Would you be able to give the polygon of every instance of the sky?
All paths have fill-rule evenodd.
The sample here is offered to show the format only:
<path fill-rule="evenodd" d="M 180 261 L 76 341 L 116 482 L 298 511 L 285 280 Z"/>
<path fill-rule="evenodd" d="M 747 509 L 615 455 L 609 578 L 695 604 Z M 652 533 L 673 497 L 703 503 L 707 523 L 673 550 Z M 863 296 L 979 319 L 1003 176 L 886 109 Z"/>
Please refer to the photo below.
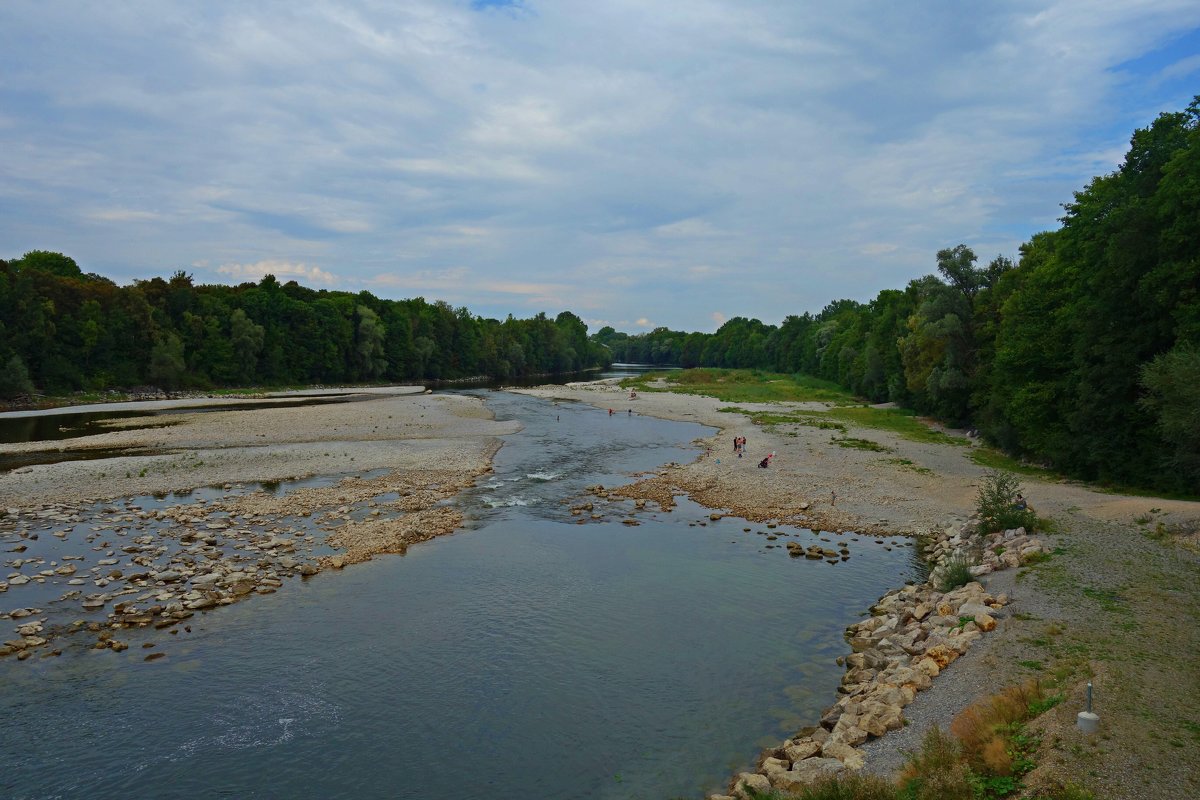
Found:
<path fill-rule="evenodd" d="M 573 311 L 595 329 L 711 331 L 737 315 L 773 324 L 844 298 L 862 301 L 935 271 L 937 250 L 965 243 L 985 262 L 1016 251 L 1034 233 L 1055 228 L 1071 193 L 1120 165 L 1132 132 L 1165 111 L 1182 111 L 1200 90 L 1200 4 L 1192 0 L 1022 0 L 990 3 L 774 0 L 346 0 L 87 3 L 74 0 L 0 2 L 0 259 L 37 249 L 61 252 L 120 284 L 185 270 L 199 283 L 241 284 L 269 274 L 315 288 L 442 300 L 487 318 Z"/>

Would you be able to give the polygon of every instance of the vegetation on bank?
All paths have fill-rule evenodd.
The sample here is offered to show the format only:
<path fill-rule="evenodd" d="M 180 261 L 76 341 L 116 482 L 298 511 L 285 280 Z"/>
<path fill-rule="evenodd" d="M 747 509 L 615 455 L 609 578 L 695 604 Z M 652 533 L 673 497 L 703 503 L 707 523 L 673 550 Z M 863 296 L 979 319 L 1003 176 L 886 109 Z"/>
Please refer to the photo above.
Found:
<path fill-rule="evenodd" d="M 1063 700 L 1062 694 L 1047 694 L 1047 686 L 1037 681 L 1029 681 L 982 699 L 968 707 L 953 720 L 950 735 L 935 727 L 926 734 L 919 749 L 911 754 L 897 781 L 867 775 L 851 774 L 827 779 L 795 794 L 776 792 L 765 794 L 750 791 L 750 796 L 762 800 L 997 800 L 1015 795 L 1024 790 L 1022 778 L 1032 770 L 1040 740 L 1028 724 Z M 1025 795 L 1042 800 L 1095 800 L 1094 794 L 1070 784 Z"/>
<path fill-rule="evenodd" d="M 272 276 L 238 286 L 198 285 L 183 271 L 121 287 L 101 276 L 84 273 L 73 259 L 58 253 L 34 251 L 0 265 L 0 397 L 10 397 L 38 390 L 51 392 L 92 391 L 150 385 L 165 389 L 231 386 L 387 382 L 484 376 L 500 379 L 577 371 L 610 363 L 607 349 L 588 338 L 586 324 L 566 311 L 552 319 L 541 313 L 530 319 L 485 319 L 439 301 L 379 299 L 369 294 L 308 289 L 291 280 L 283 285 Z"/>
<path fill-rule="evenodd" d="M 1148 127 L 1135 132 L 1123 164 L 1111 174 L 1097 177 L 1066 204 L 1061 229 L 1036 235 L 1021 248 L 1019 264 L 1001 255 L 982 267 L 969 247 L 961 245 L 937 253 L 937 274 L 913 280 L 903 290 L 885 289 L 867 304 L 841 299 L 814 315 L 789 316 L 779 327 L 740 317 L 728 321 L 714 334 L 676 332 L 663 328 L 633 337 L 606 326 L 593 337 L 610 348 L 616 360 L 696 367 L 746 368 L 817 377 L 873 402 L 890 401 L 952 424 L 977 428 L 987 441 L 1009 454 L 1085 480 L 1200 495 L 1200 104 L 1200 97 L 1183 112 L 1163 113 Z"/>
<path fill-rule="evenodd" d="M 859 402 L 854 395 L 831 381 L 804 375 L 775 373 L 757 369 L 690 368 L 692 369 L 645 373 L 638 376 L 624 379 L 621 383 L 623 387 L 643 392 L 668 391 L 677 393 L 710 396 L 727 402 L 762 403 L 787 402 L 818 402 L 834 404 L 849 404 Z"/>

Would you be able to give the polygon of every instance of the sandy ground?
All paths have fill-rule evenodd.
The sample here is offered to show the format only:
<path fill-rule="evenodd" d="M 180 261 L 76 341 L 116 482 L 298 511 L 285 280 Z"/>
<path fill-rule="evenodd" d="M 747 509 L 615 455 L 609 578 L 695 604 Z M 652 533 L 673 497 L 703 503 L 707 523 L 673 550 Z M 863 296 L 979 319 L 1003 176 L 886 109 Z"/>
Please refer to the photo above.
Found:
<path fill-rule="evenodd" d="M 966 519 L 974 510 L 979 481 L 988 471 L 969 459 L 970 447 L 912 442 L 885 431 L 855 428 L 852 435 L 892 448 L 890 454 L 845 448 L 832 444 L 832 431 L 797 425 L 758 427 L 742 414 L 717 411 L 733 404 L 705 396 L 643 392 L 633 401 L 613 380 L 512 390 L 540 397 L 581 401 L 619 413 L 633 412 L 669 419 L 694 421 L 722 429 L 709 443 L 710 451 L 693 464 L 681 465 L 669 479 L 708 507 L 731 509 L 755 519 L 807 517 L 831 530 L 882 528 L 895 533 L 946 525 L 949 521 Z M 1129 522 L 1154 510 L 1154 518 L 1167 524 L 1200 519 L 1200 503 L 1102 493 L 1076 483 L 1024 479 L 1030 503 L 1044 516 L 1070 512 L 1093 520 Z M 765 404 L 737 403 L 738 407 L 754 411 L 793 412 L 803 407 L 824 408 L 822 404 Z M 746 455 L 739 459 L 733 453 L 734 437 L 747 438 Z M 758 461 L 769 453 L 776 453 L 768 470 L 757 469 Z M 902 458 L 912 462 L 912 467 L 895 463 Z M 804 512 L 798 507 L 806 501 L 810 507 Z"/>
<path fill-rule="evenodd" d="M 969 703 L 1031 678 L 1042 680 L 1065 700 L 1033 725 L 1043 739 L 1036 771 L 1025 778 L 1030 787 L 1079 783 L 1101 798 L 1172 798 L 1200 795 L 1200 632 L 1192 621 L 1200 609 L 1200 558 L 1197 554 L 1200 503 L 1105 493 L 1074 482 L 1022 478 L 1026 496 L 1037 512 L 1058 525 L 1050 540 L 1057 554 L 1037 567 L 995 573 L 983 580 L 989 591 L 1012 596 L 1011 616 L 947 670 L 905 710 L 906 727 L 865 745 L 869 771 L 894 776 L 931 726 L 946 727 Z M 537 396 L 581 401 L 603 408 L 702 423 L 722 429 L 706 443 L 709 451 L 691 464 L 679 465 L 621 492 L 666 503 L 673 494 L 685 494 L 704 505 L 756 520 L 777 519 L 832 531 L 867 530 L 916 533 L 968 518 L 975 508 L 978 487 L 987 470 L 970 460 L 970 445 L 925 444 L 905 440 L 889 432 L 851 428 L 851 435 L 887 446 L 892 453 L 849 449 L 832 444 L 833 432 L 800 425 L 754 426 L 746 416 L 717 410 L 733 404 L 702 396 L 642 392 L 635 400 L 611 381 L 517 390 Z M 1101 733 L 1086 737 L 1074 728 L 1089 678 L 1096 687 Z M 802 404 L 738 404 L 748 410 L 795 412 Z M 733 439 L 746 436 L 748 452 L 740 459 L 733 454 Z M 769 469 L 757 468 L 760 458 L 775 452 Z"/>
<path fill-rule="evenodd" d="M 168 426 L 142 429 L 121 426 L 146 424 L 146 417 L 114 423 L 112 432 L 56 442 L 0 444 L 0 454 L 64 449 L 122 453 L 109 458 L 27 466 L 0 475 L 0 507 L 27 506 L 43 503 L 70 503 L 185 490 L 201 486 L 286 479 L 378 469 L 407 470 L 451 468 L 473 471 L 487 467 L 500 437 L 519 429 L 516 423 L 496 423 L 480 400 L 466 396 L 413 394 L 412 387 L 400 387 L 396 394 L 378 391 L 357 402 L 234 411 L 213 411 L 152 418 L 150 424 L 172 423 Z"/>

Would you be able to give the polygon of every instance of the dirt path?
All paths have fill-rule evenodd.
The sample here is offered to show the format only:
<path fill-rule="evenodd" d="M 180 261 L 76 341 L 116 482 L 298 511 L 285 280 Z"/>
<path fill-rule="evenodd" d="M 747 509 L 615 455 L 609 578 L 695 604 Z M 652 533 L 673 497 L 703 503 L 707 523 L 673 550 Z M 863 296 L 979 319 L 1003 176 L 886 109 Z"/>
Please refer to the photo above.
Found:
<path fill-rule="evenodd" d="M 1200 638 L 1195 621 L 1200 609 L 1200 559 L 1196 547 L 1200 503 L 1104 493 L 1073 482 L 1023 478 L 1025 493 L 1040 516 L 1054 520 L 1056 556 L 1032 568 L 995 573 L 985 580 L 990 593 L 1010 592 L 1013 611 L 994 635 L 987 635 L 904 710 L 908 725 L 867 745 L 868 770 L 892 775 L 931 725 L 946 727 L 955 715 L 974 700 L 1032 676 L 1051 682 L 1066 699 L 1037 722 L 1043 738 L 1038 768 L 1026 781 L 1032 786 L 1073 781 L 1093 790 L 1098 798 L 1175 798 L 1200 796 Z M 635 401 L 612 383 L 597 383 L 523 390 L 534 395 L 582 401 L 598 406 L 720 427 L 697 462 L 672 468 L 630 491 L 655 500 L 682 491 L 704 505 L 756 520 L 782 519 L 828 530 L 871 529 L 915 533 L 967 518 L 974 510 L 978 484 L 987 471 L 970 459 L 970 446 L 912 442 L 886 431 L 855 428 L 849 434 L 888 449 L 884 452 L 838 447 L 830 430 L 794 424 L 755 426 L 746 415 L 717 410 L 732 404 L 705 397 L 667 393 L 642 393 Z M 1100 734 L 1086 738 L 1074 726 L 1090 678 L 1103 725 Z M 752 412 L 794 412 L 799 404 L 742 404 L 738 406 Z M 746 456 L 734 456 L 734 437 L 747 437 Z M 768 470 L 757 468 L 760 458 L 775 452 Z"/>

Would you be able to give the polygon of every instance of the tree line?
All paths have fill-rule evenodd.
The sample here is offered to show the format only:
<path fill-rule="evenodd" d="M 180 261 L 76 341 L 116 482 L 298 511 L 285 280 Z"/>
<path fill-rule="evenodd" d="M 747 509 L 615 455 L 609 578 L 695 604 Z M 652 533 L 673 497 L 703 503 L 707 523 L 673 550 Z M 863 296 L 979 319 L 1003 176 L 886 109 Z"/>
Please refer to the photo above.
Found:
<path fill-rule="evenodd" d="M 999 255 L 984 266 L 965 244 L 937 252 L 935 273 L 913 280 L 903 290 L 884 289 L 869 303 L 839 299 L 816 314 L 791 315 L 777 326 L 738 316 L 712 334 L 661 329 L 633 336 L 605 327 L 590 337 L 577 315 L 491 320 L 423 298 L 393 301 L 362 293 L 314 290 L 270 277 L 237 286 L 197 285 L 184 271 L 120 287 L 61 254 L 39 250 L 0 264 L 0 394 L 154 385 L 165 388 L 453 379 L 480 376 L 501 379 L 577 371 L 617 360 L 666 365 L 751 368 L 819 376 L 873 401 L 892 401 L 951 423 L 970 426 L 1007 451 L 1082 478 L 1200 493 L 1200 102 L 1200 96 L 1185 111 L 1161 114 L 1149 127 L 1135 131 L 1127 157 L 1115 172 L 1095 178 L 1065 206 L 1060 229 L 1038 234 L 1021 247 L 1018 262 Z"/>
<path fill-rule="evenodd" d="M 440 301 L 379 299 L 370 294 L 308 289 L 292 281 L 282 284 L 273 276 L 237 286 L 198 285 L 183 271 L 122 287 L 102 276 L 84 273 L 73 259 L 56 252 L 36 251 L 0 264 L 0 396 L 12 397 L 38 389 L 55 392 L 150 385 L 166 389 L 230 386 L 431 380 L 485 377 L 503 380 L 552 373 L 569 373 L 609 364 L 608 349 L 589 339 L 584 321 L 566 310 L 551 320 L 542 312 L 529 319 L 486 319 Z"/>
<path fill-rule="evenodd" d="M 1095 178 L 1066 205 L 1059 230 L 1039 233 L 1021 247 L 1018 262 L 999 255 L 984 266 L 964 244 L 937 252 L 936 273 L 912 281 L 902 290 L 883 290 L 868 304 L 841 299 L 815 314 L 788 316 L 779 327 L 740 317 L 728 321 L 714 334 L 676 332 L 663 328 L 633 337 L 605 326 L 593 337 L 609 347 L 615 360 L 669 365 L 756 368 L 823 377 L 875 402 L 892 401 L 952 423 L 977 428 L 986 439 L 1008 451 L 1084 479 L 1200 493 L 1200 100 L 1198 96 L 1184 112 L 1162 113 L 1149 127 L 1135 131 L 1125 161 L 1112 173 Z"/>

